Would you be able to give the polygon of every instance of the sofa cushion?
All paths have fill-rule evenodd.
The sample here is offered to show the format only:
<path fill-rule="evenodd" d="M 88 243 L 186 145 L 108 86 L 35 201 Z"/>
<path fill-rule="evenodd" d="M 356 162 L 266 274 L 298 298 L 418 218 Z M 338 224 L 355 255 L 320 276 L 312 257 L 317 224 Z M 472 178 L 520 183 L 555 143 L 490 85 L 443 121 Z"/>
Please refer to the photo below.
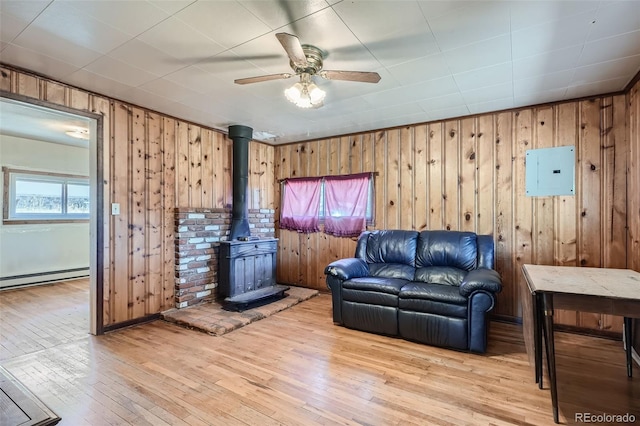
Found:
<path fill-rule="evenodd" d="M 422 231 L 419 236 L 417 241 L 416 268 L 435 266 L 450 266 L 469 271 L 476 268 L 477 262 L 477 237 L 475 233 L 470 232 L 448 231 Z"/>
<path fill-rule="evenodd" d="M 458 287 L 448 285 L 434 284 L 418 282 L 410 282 L 403 286 L 400 291 L 399 294 L 400 299 L 418 299 L 434 301 L 467 306 L 468 299 L 460 294 Z"/>
<path fill-rule="evenodd" d="M 412 281 L 415 275 L 415 268 L 409 265 L 393 263 L 374 263 L 369 265 L 369 275 L 373 277 L 388 278 L 397 278 Z"/>
<path fill-rule="evenodd" d="M 463 280 L 467 273 L 467 272 L 455 267 L 439 266 L 432 267 L 426 267 L 417 269 L 415 275 L 415 281 L 453 286 L 459 286 Z"/>
<path fill-rule="evenodd" d="M 390 230 L 382 230 L 368 233 L 364 260 L 368 263 L 394 263 L 415 266 L 415 260 L 418 232 L 414 231 Z"/>
<path fill-rule="evenodd" d="M 363 277 L 361 278 L 355 278 L 343 282 L 343 288 L 346 289 L 362 290 L 367 291 L 372 291 L 391 294 L 398 295 L 402 287 L 407 284 L 407 280 L 392 278 L 370 277 Z"/>
<path fill-rule="evenodd" d="M 400 336 L 412 340 L 436 346 L 449 347 L 463 350 L 468 349 L 468 319 L 454 318 L 427 313 L 409 312 L 400 309 L 398 312 L 398 328 Z"/>
<path fill-rule="evenodd" d="M 352 289 L 343 288 L 342 293 L 342 297 L 343 301 L 347 301 L 373 305 L 397 307 L 398 305 L 398 295 L 383 292 L 375 291 Z"/>

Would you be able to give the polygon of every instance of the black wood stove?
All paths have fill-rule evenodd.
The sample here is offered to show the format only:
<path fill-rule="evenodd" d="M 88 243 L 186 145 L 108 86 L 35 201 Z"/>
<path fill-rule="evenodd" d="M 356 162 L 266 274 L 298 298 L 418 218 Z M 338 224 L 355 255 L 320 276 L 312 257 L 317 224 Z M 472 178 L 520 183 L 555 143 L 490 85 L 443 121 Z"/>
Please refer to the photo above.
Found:
<path fill-rule="evenodd" d="M 243 309 L 254 303 L 283 295 L 290 287 L 276 284 L 276 257 L 278 240 L 274 238 L 262 239 L 251 236 L 248 218 L 247 193 L 248 181 L 248 145 L 252 137 L 252 128 L 245 126 L 229 126 L 229 136 L 233 142 L 233 189 L 232 220 L 230 233 L 228 241 L 220 242 L 219 257 L 219 293 L 231 308 Z"/>

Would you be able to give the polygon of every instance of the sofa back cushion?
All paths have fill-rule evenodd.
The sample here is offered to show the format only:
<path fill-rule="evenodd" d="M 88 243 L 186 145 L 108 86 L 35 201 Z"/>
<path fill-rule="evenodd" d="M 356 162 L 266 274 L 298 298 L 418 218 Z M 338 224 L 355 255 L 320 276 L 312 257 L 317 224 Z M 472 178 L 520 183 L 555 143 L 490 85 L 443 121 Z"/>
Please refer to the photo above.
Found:
<path fill-rule="evenodd" d="M 415 266 L 415 261 L 418 233 L 417 231 L 391 230 L 377 230 L 363 233 L 359 238 L 356 250 L 356 256 L 364 260 L 370 264 L 382 263 L 407 265 L 413 267 Z"/>
<path fill-rule="evenodd" d="M 415 275 L 415 268 L 409 265 L 396 263 L 371 263 L 369 266 L 369 272 L 370 276 L 384 278 L 397 278 L 412 281 Z"/>
<path fill-rule="evenodd" d="M 430 267 L 424 267 L 416 269 L 415 277 L 414 281 L 436 284 L 455 286 L 459 286 L 467 273 L 468 272 L 456 267 L 446 266 L 434 266 Z"/>
<path fill-rule="evenodd" d="M 469 271 L 477 267 L 477 238 L 476 234 L 472 232 L 450 231 L 422 231 L 419 236 L 417 241 L 416 268 L 440 266 L 449 267 L 454 267 L 465 271 Z"/>

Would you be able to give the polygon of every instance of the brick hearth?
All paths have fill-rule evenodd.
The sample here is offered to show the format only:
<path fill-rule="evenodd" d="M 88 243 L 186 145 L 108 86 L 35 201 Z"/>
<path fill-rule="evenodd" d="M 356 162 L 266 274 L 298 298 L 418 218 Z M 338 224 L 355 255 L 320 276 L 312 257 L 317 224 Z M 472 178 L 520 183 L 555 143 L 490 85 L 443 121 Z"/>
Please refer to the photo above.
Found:
<path fill-rule="evenodd" d="M 182 308 L 199 303 L 206 299 L 216 298 L 218 282 L 217 274 L 218 268 L 218 254 L 220 242 L 228 239 L 231 221 L 231 209 L 176 208 L 175 233 L 176 251 L 175 304 L 176 308 Z M 249 209 L 248 216 L 251 235 L 261 238 L 271 238 L 275 237 L 274 210 L 270 209 Z"/>

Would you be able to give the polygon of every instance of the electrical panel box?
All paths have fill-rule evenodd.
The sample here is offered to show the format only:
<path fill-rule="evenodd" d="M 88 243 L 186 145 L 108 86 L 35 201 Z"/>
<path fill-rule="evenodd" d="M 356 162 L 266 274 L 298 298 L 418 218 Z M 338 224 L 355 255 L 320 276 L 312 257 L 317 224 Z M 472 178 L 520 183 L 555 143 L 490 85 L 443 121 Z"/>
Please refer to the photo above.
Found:
<path fill-rule="evenodd" d="M 560 147 L 535 149 L 526 151 L 526 196 L 534 196 L 575 195 L 575 146 L 562 146 Z"/>

